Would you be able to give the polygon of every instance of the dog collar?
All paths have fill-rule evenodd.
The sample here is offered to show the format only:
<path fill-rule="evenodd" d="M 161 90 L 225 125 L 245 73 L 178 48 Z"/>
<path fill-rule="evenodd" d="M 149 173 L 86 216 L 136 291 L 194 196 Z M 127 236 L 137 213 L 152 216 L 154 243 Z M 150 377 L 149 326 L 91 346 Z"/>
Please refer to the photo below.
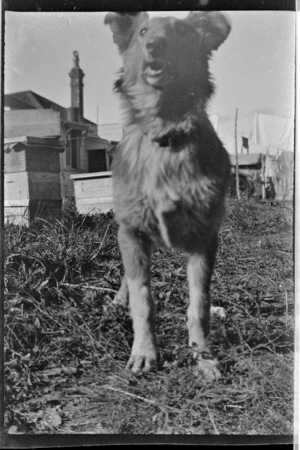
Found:
<path fill-rule="evenodd" d="M 181 147 L 184 145 L 187 138 L 187 133 L 181 130 L 179 131 L 175 131 L 168 133 L 162 137 L 156 138 L 153 140 L 158 143 L 160 147 Z"/>

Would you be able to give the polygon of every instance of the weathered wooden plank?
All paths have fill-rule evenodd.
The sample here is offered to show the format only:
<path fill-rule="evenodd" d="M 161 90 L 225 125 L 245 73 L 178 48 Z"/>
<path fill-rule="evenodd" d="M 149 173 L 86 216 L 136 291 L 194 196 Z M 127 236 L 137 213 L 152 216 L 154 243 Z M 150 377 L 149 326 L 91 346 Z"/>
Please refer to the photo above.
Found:
<path fill-rule="evenodd" d="M 52 149 L 50 148 L 48 149 L 36 147 L 27 148 L 24 144 L 23 149 L 21 146 L 17 147 L 5 152 L 4 169 L 5 173 L 25 171 L 25 170 L 32 171 L 60 172 L 59 150 Z"/>
<path fill-rule="evenodd" d="M 4 171 L 5 173 L 26 171 L 26 148 L 22 146 L 22 150 L 18 149 L 18 148 L 5 151 L 4 162 Z"/>
<path fill-rule="evenodd" d="M 17 199 L 15 200 L 4 200 L 4 206 L 7 207 L 25 207 L 29 205 L 29 199 Z"/>
<path fill-rule="evenodd" d="M 74 182 L 74 187 L 76 206 L 78 211 L 83 214 L 95 214 L 101 212 L 106 212 L 113 209 L 113 182 L 111 176 L 111 172 L 96 172 L 98 173 L 72 175 L 71 178 Z"/>
<path fill-rule="evenodd" d="M 87 214 L 91 215 L 99 213 L 105 213 L 113 209 L 113 200 L 110 196 L 109 198 L 99 200 L 99 198 L 95 199 L 91 198 L 92 199 L 84 199 L 80 200 L 76 199 L 76 207 L 77 209 L 80 214 Z"/>
<path fill-rule="evenodd" d="M 110 178 L 91 178 L 89 179 L 82 179 L 76 180 L 76 181 L 75 185 L 84 187 L 82 188 L 84 189 L 88 188 L 91 186 L 95 186 L 95 188 L 103 188 L 108 187 L 112 188 L 113 184 L 112 179 Z"/>
<path fill-rule="evenodd" d="M 75 197 L 80 198 L 99 198 L 111 196 L 113 195 L 113 182 L 111 177 L 106 175 L 102 175 L 101 171 L 98 176 L 94 173 L 92 177 L 90 173 L 89 176 L 76 175 L 71 177 L 73 179 L 74 183 Z"/>
<path fill-rule="evenodd" d="M 29 199 L 29 189 L 28 172 L 22 172 L 4 173 L 4 188 L 5 200 L 20 200 Z"/>
<path fill-rule="evenodd" d="M 113 197 L 111 196 L 107 196 L 109 197 L 104 197 L 98 198 L 100 197 L 91 198 L 93 197 L 88 198 L 78 199 L 78 203 L 82 205 L 89 204 L 101 205 L 104 204 L 109 203 L 113 203 Z"/>
<path fill-rule="evenodd" d="M 59 173 L 35 172 L 26 172 L 19 172 L 5 173 L 5 199 L 8 200 L 27 199 L 29 198 L 33 200 L 38 199 L 61 199 L 61 195 L 60 178 Z"/>
<path fill-rule="evenodd" d="M 98 186 L 97 182 L 93 183 L 89 183 L 83 182 L 79 181 L 81 182 L 76 183 L 74 187 L 75 187 L 75 197 L 80 198 L 78 199 L 87 198 L 97 198 L 108 197 L 113 195 L 113 190 L 112 186 L 104 187 Z"/>
<path fill-rule="evenodd" d="M 75 180 L 95 178 L 99 179 L 104 178 L 111 179 L 112 177 L 112 172 L 110 171 L 104 171 L 106 172 L 101 172 L 85 173 L 75 174 L 71 175 L 71 179 Z"/>

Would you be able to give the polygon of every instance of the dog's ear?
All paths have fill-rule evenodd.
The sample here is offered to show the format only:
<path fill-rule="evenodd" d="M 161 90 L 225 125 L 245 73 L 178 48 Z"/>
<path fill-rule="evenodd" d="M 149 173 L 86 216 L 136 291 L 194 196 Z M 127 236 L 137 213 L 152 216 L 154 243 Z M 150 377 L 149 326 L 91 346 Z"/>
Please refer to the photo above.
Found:
<path fill-rule="evenodd" d="M 139 25 L 148 19 L 148 14 L 145 12 L 137 12 L 120 13 L 110 12 L 105 16 L 104 23 L 109 25 L 111 29 L 113 36 L 113 41 L 118 47 L 121 54 L 126 50 L 135 31 Z"/>
<path fill-rule="evenodd" d="M 198 32 L 203 40 L 204 43 L 209 51 L 216 50 L 220 45 L 227 37 L 231 29 L 231 25 L 228 18 L 223 14 L 219 12 L 208 12 L 194 11 L 190 12 L 185 21 L 194 27 Z"/>

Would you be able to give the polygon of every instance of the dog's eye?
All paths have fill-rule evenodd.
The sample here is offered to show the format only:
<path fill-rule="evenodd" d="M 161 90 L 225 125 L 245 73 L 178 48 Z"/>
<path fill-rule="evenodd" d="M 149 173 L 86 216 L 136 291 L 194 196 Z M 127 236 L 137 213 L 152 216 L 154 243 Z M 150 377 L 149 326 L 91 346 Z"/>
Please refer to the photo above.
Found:
<path fill-rule="evenodd" d="M 140 35 L 142 36 L 146 34 L 147 30 L 147 28 L 145 27 L 140 30 Z"/>

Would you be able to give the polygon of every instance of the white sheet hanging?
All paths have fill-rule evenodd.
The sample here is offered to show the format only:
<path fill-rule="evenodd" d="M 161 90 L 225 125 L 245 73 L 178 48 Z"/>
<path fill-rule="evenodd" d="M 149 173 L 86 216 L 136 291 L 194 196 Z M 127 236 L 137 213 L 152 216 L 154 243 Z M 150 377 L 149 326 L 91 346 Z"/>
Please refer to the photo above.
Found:
<path fill-rule="evenodd" d="M 256 113 L 254 119 L 254 126 L 252 136 L 251 143 L 261 145 L 267 147 L 274 147 L 279 148 L 284 150 L 293 151 L 294 133 L 294 122 L 292 119 Z"/>

